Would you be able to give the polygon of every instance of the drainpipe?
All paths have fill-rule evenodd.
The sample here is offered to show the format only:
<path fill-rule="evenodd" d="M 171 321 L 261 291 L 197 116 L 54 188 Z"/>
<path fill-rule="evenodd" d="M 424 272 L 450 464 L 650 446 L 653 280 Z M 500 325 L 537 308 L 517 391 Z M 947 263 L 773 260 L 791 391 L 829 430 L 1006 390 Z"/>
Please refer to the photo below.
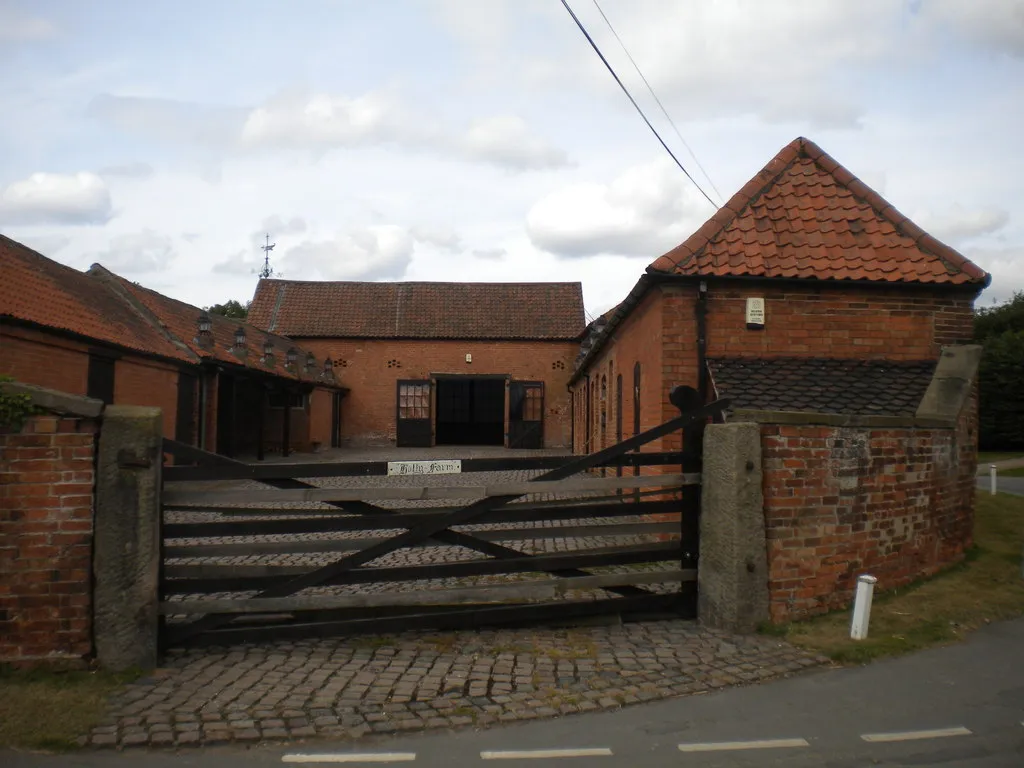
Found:
<path fill-rule="evenodd" d="M 208 376 L 205 370 L 200 369 L 199 382 L 199 394 L 200 398 L 199 409 L 199 448 L 206 451 L 206 418 L 208 383 Z"/>
<path fill-rule="evenodd" d="M 698 388 L 702 404 L 708 403 L 707 371 L 707 285 L 706 281 L 701 280 L 698 289 L 697 301 L 695 307 L 697 338 Z"/>

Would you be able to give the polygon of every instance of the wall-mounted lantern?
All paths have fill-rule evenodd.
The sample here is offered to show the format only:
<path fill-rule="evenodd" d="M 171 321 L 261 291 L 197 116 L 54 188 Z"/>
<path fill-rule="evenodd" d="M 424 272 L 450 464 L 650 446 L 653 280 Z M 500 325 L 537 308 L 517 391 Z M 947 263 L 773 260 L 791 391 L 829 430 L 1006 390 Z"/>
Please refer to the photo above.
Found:
<path fill-rule="evenodd" d="M 246 345 L 246 333 L 244 327 L 240 327 L 235 331 L 234 338 L 234 347 L 239 350 L 245 349 Z"/>
<path fill-rule="evenodd" d="M 289 347 L 286 353 L 286 367 L 290 369 L 294 367 L 297 361 L 298 351 L 295 347 Z"/>

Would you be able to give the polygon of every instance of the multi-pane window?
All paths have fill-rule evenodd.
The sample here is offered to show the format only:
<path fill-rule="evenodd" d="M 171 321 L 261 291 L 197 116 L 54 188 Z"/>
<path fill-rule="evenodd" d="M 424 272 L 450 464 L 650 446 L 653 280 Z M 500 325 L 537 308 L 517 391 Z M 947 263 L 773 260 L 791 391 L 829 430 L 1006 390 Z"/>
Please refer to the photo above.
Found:
<path fill-rule="evenodd" d="M 525 391 L 525 399 L 523 407 L 523 420 L 528 421 L 541 421 L 543 418 L 543 395 L 541 387 L 527 387 Z"/>
<path fill-rule="evenodd" d="M 399 417 L 403 419 L 426 419 L 430 417 L 430 386 L 428 382 L 423 384 L 401 384 L 399 391 Z"/>
<path fill-rule="evenodd" d="M 290 408 L 295 409 L 304 409 L 306 406 L 306 395 L 303 393 L 287 393 L 275 392 L 268 395 L 269 407 L 276 409 L 283 409 L 286 405 Z"/>

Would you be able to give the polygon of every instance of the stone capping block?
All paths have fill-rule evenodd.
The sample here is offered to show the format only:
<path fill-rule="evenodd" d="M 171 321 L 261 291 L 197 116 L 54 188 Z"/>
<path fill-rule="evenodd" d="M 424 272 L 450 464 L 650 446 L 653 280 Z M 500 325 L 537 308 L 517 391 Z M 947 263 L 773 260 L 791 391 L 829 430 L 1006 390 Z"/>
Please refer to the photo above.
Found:
<path fill-rule="evenodd" d="M 732 632 L 752 633 L 769 618 L 768 562 L 762 484 L 761 428 L 755 422 L 708 425 L 704 436 L 700 528 L 700 556 L 698 570 L 698 619 L 703 625 Z"/>
<path fill-rule="evenodd" d="M 957 346 L 944 346 L 931 381 L 916 412 L 916 417 L 920 419 L 945 419 L 955 422 L 963 409 L 970 395 L 978 371 L 983 349 L 981 345 L 959 345 Z"/>
<path fill-rule="evenodd" d="M 956 425 L 956 418 L 939 417 L 859 415 L 824 413 L 806 411 L 777 411 L 746 409 L 737 409 L 731 413 L 733 422 L 753 422 L 760 424 L 879 428 L 894 428 L 953 429 Z"/>
<path fill-rule="evenodd" d="M 158 658 L 158 608 L 160 553 L 160 503 L 162 452 L 162 414 L 159 408 L 121 405 L 111 405 L 105 409 L 97 459 L 94 549 L 94 626 L 97 660 L 102 668 L 118 671 L 134 668 L 153 669 Z M 134 461 L 124 462 L 126 456 Z"/>
<path fill-rule="evenodd" d="M 47 411 L 64 415 L 95 419 L 103 413 L 104 405 L 101 400 L 62 392 L 33 385 L 16 382 L 5 382 L 0 385 L 0 389 L 9 394 L 24 394 L 30 397 L 33 405 Z"/>

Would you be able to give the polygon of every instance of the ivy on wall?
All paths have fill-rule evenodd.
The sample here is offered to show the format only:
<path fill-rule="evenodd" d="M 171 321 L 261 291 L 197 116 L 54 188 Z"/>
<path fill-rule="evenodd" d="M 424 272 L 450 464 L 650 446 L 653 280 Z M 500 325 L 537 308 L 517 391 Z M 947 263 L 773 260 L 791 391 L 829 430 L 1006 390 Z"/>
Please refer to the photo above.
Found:
<path fill-rule="evenodd" d="M 20 430 L 26 418 L 35 412 L 31 397 L 26 394 L 8 392 L 3 385 L 14 381 L 12 377 L 0 374 L 0 429 L 16 431 Z"/>

